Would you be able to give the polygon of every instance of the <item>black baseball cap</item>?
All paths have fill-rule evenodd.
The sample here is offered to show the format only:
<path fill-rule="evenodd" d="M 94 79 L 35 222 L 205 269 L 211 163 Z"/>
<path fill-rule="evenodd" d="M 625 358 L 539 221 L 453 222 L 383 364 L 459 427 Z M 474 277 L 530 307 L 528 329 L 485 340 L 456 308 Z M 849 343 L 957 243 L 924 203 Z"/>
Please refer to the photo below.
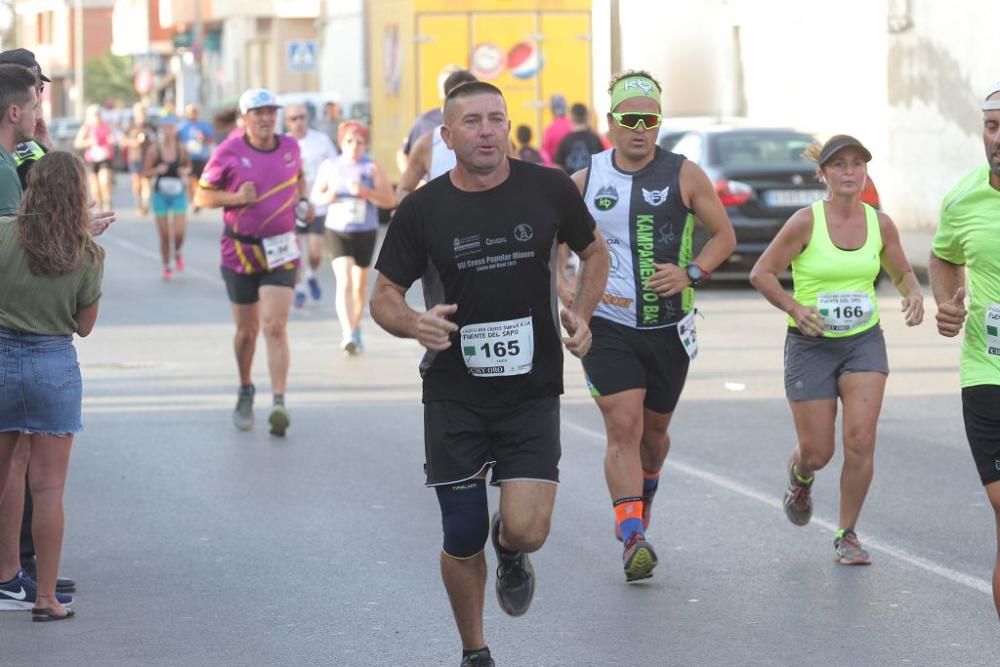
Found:
<path fill-rule="evenodd" d="M 849 135 L 835 135 L 828 140 L 822 147 L 817 163 L 821 167 L 828 161 L 838 152 L 849 147 L 853 147 L 859 149 L 865 158 L 866 163 L 872 160 L 872 156 L 869 150 L 857 139 Z"/>
<path fill-rule="evenodd" d="M 42 73 L 41 68 L 36 60 L 33 52 L 23 48 L 18 48 L 11 50 L 3 51 L 0 55 L 0 64 L 9 63 L 21 65 L 29 69 L 44 82 L 51 82 L 51 80 Z"/>

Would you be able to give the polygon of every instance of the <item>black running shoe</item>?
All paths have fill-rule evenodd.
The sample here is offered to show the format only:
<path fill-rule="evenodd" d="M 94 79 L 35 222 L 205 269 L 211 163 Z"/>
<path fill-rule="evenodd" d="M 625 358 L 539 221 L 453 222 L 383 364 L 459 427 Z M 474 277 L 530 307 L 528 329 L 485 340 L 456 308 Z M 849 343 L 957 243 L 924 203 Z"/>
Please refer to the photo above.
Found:
<path fill-rule="evenodd" d="M 496 594 L 501 609 L 510 616 L 521 616 L 527 611 L 532 601 L 535 588 L 535 575 L 528 555 L 522 552 L 517 552 L 511 555 L 502 553 L 499 542 L 500 526 L 501 522 L 499 512 L 495 512 L 492 518 L 491 539 L 497 558 Z"/>
<path fill-rule="evenodd" d="M 462 661 L 460 667 L 495 667 L 495 663 L 490 654 L 489 650 L 485 649 L 465 656 Z"/>

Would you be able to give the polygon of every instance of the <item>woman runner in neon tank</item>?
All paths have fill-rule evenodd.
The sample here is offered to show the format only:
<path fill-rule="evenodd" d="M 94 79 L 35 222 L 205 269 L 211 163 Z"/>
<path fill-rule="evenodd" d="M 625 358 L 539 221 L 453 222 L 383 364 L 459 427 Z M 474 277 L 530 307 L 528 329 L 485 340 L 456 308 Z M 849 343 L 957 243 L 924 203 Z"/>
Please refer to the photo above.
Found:
<path fill-rule="evenodd" d="M 923 316 L 923 296 L 917 280 L 903 252 L 896 227 L 889 217 L 860 201 L 871 153 L 855 138 L 837 134 L 821 148 L 814 146 L 805 155 L 817 163 L 817 175 L 828 187 L 827 197 L 792 215 L 754 266 L 749 280 L 773 305 L 789 315 L 785 349 L 785 386 L 799 442 L 788 460 L 788 479 L 783 502 L 786 515 L 795 525 L 807 525 L 812 515 L 811 489 L 815 472 L 827 466 L 835 451 L 835 426 L 838 396 L 843 408 L 843 451 L 839 521 L 834 541 L 836 562 L 847 565 L 866 565 L 871 563 L 854 530 L 872 478 L 876 432 L 888 371 L 885 344 L 880 324 L 878 302 L 873 285 L 880 268 L 885 268 L 903 298 L 902 308 L 907 326 L 919 325 Z M 787 294 L 777 278 L 791 266 L 795 289 L 794 295 Z"/>

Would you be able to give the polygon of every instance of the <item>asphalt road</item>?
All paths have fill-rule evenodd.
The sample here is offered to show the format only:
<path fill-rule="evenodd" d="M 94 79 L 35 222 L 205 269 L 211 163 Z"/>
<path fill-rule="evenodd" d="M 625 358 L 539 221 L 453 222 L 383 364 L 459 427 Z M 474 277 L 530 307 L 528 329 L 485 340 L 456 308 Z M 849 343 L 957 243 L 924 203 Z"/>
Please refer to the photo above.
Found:
<path fill-rule="evenodd" d="M 324 298 L 293 314 L 290 329 L 293 355 L 288 404 L 293 420 L 287 439 L 269 437 L 265 422 L 269 400 L 262 341 L 256 369 L 258 428 L 237 433 L 230 423 L 237 379 L 231 351 L 232 321 L 217 265 L 220 214 L 202 211 L 190 225 L 187 271 L 166 284 L 160 278 L 153 223 L 129 214 L 124 196 L 121 220 L 102 238 L 108 254 L 99 326 L 78 347 L 85 383 L 85 430 L 76 441 L 68 486 L 63 572 L 79 580 L 76 619 L 41 627 L 23 613 L 0 613 L 0 665 L 158 666 L 301 665 L 457 665 L 461 651 L 439 575 L 440 522 L 434 494 L 422 487 L 422 427 L 416 343 L 392 338 L 365 323 L 366 354 L 345 359 L 332 306 L 332 275 L 324 268 Z M 563 410 L 562 478 L 550 542 L 533 558 L 539 586 L 531 611 L 518 620 L 505 616 L 488 590 L 486 633 L 498 665 L 999 665 L 998 625 L 989 590 L 995 545 L 994 522 L 964 440 L 958 390 L 958 344 L 938 337 L 930 324 L 906 330 L 892 294 L 884 291 L 884 320 L 892 369 L 880 427 L 875 478 L 858 530 L 875 563 L 869 568 L 843 568 L 832 562 L 840 455 L 815 484 L 816 518 L 806 529 L 789 524 L 780 509 L 785 459 L 795 439 L 781 381 L 782 317 L 749 287 L 716 285 L 701 294 L 700 349 L 672 427 L 673 449 L 665 469 L 649 535 L 662 560 L 652 580 L 625 585 L 602 468 L 603 428 L 576 361 L 569 360 Z"/>

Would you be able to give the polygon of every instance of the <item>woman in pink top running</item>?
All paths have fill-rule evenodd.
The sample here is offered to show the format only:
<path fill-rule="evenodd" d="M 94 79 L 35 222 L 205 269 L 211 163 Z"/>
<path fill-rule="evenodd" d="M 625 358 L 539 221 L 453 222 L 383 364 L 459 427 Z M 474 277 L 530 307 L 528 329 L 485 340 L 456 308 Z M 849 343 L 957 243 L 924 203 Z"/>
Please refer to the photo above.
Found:
<path fill-rule="evenodd" d="M 87 166 L 90 189 L 97 201 L 98 210 L 107 211 L 111 210 L 112 172 L 112 160 L 114 156 L 114 137 L 112 127 L 102 118 L 100 106 L 94 104 L 87 107 L 84 121 L 74 141 L 74 148 L 83 151 L 83 158 Z"/>

